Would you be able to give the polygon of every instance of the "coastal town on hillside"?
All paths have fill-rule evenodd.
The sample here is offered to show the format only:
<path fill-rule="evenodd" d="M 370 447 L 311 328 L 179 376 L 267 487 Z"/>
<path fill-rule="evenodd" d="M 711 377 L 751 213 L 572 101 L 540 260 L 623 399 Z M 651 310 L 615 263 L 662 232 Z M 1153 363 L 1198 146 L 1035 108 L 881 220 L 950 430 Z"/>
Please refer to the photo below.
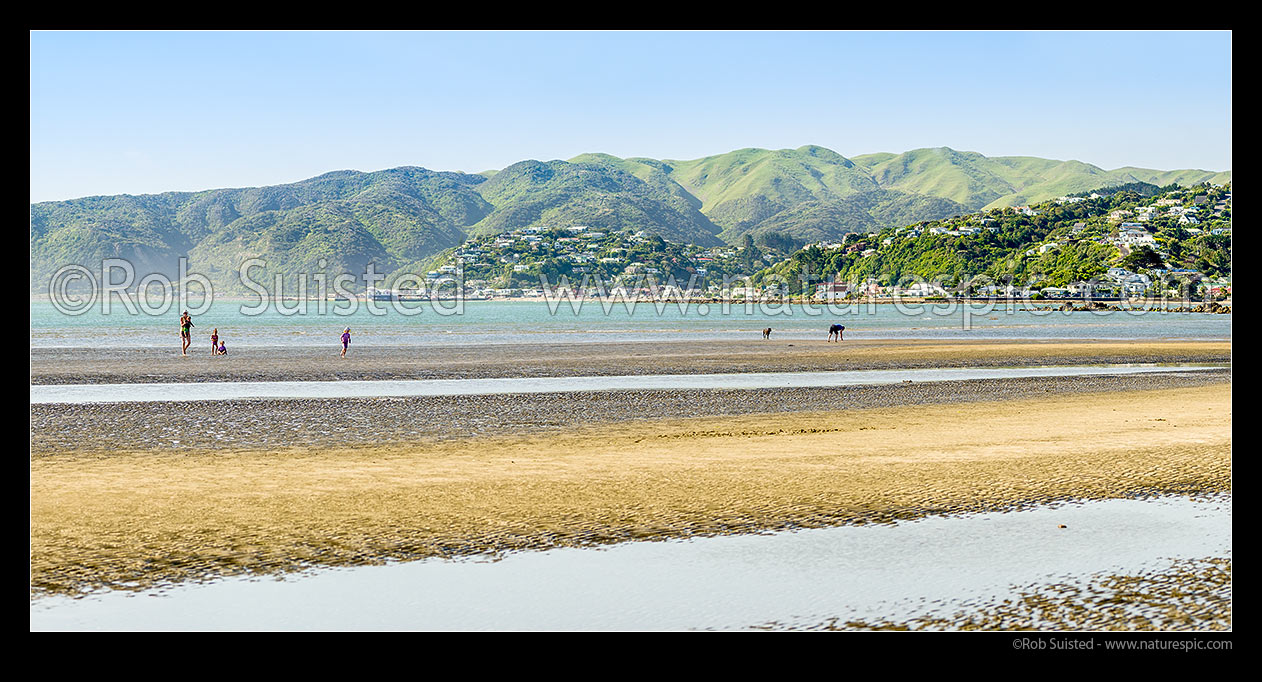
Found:
<path fill-rule="evenodd" d="M 381 299 L 426 295 L 460 295 L 470 300 L 543 298 L 560 288 L 576 298 L 649 296 L 657 299 L 768 300 L 791 299 L 821 301 L 980 297 L 1037 300 L 1189 299 L 1211 301 L 1230 307 L 1231 186 L 1156 187 L 1108 188 L 1062 197 L 1041 204 L 992 209 L 870 233 L 845 233 L 839 238 L 786 249 L 787 238 L 757 240 L 748 234 L 740 245 L 713 247 L 672 243 L 644 231 L 611 231 L 584 225 L 532 226 L 474 238 L 440 256 L 437 267 L 426 272 L 423 287 L 370 290 L 365 296 Z M 958 262 L 977 270 L 962 272 Z"/>

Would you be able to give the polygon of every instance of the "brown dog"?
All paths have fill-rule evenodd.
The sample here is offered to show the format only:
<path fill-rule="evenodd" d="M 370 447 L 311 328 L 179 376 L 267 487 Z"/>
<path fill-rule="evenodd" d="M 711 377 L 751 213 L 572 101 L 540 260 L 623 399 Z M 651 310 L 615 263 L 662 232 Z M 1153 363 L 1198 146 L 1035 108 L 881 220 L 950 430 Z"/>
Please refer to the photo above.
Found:
<path fill-rule="evenodd" d="M 763 331 L 763 337 L 765 340 L 769 340 L 772 329 L 770 328 L 765 328 Z"/>

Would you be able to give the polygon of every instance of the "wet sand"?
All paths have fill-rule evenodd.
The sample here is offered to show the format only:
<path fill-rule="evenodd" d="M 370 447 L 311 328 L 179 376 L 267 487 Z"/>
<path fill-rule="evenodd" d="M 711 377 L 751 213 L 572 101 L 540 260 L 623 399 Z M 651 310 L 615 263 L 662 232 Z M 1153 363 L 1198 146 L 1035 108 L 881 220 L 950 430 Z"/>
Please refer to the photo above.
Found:
<path fill-rule="evenodd" d="M 495 558 L 433 559 L 387 565 L 312 570 L 284 578 L 228 577 L 209 584 L 184 584 L 142 594 L 109 590 L 83 598 L 52 596 L 31 603 L 31 628 L 38 631 L 218 631 L 246 629 L 264 631 L 622 631 L 745 630 L 769 623 L 810 629 L 830 620 L 905 621 L 930 614 L 943 618 L 980 604 L 1004 604 L 1035 586 L 1083 582 L 1103 574 L 1138 574 L 1169 569 L 1170 563 L 1231 554 L 1231 494 L 1077 501 L 1012 511 L 925 518 L 893 524 L 873 524 L 553 550 L 509 553 Z M 1202 609 L 1214 615 L 1213 602 L 1172 593 L 1168 604 L 1192 616 Z M 1082 610 L 1107 615 L 1114 603 L 1092 604 L 1092 591 L 1079 593 Z M 1151 615 L 1166 615 L 1160 602 L 1140 604 Z M 1194 581 L 1178 580 L 1179 588 L 1192 588 Z"/>
<path fill-rule="evenodd" d="M 236 348 L 230 356 L 212 357 L 203 349 L 192 349 L 186 358 L 175 349 L 31 349 L 30 384 L 240 381 L 306 381 L 624 375 L 820 371 L 939 367 L 1014 366 L 1086 364 L 1230 362 L 1230 341 L 1106 341 L 932 341 L 848 340 L 842 342 L 733 340 L 700 342 L 450 346 L 430 347 L 354 347 L 345 359 L 338 357 L 340 348 Z"/>
<path fill-rule="evenodd" d="M 981 630 L 1128 631 L 1222 631 L 1232 629 L 1232 559 L 1226 556 L 1172 561 L 1168 568 L 1137 573 L 1097 575 L 1090 579 L 1032 586 L 1018 592 L 1014 599 L 968 604 L 948 615 L 926 615 L 905 620 L 872 622 L 860 620 L 833 619 L 813 627 L 784 627 L 773 623 L 759 629 L 777 630 L 788 629 L 842 631 L 864 630 L 939 631 Z"/>
<path fill-rule="evenodd" d="M 1229 369 L 1184 372 L 997 379 L 815 388 L 634 390 L 393 398 L 266 399 L 132 403 L 45 404 L 31 405 L 31 449 L 36 456 L 68 452 L 116 452 L 120 450 L 231 450 L 267 448 L 368 446 L 498 435 L 549 433 L 580 426 L 694 417 L 775 414 L 829 410 L 841 412 L 878 407 L 955 404 L 1101 392 L 1201 386 L 1231 382 Z"/>
<path fill-rule="evenodd" d="M 1179 375 L 1154 381 L 1189 381 L 1193 384 L 1097 385 L 1095 391 L 1059 389 L 1034 381 L 986 395 L 956 386 L 951 398 L 883 389 L 846 410 L 752 390 L 743 401 L 728 395 L 710 397 L 709 416 L 680 417 L 680 406 L 706 398 L 681 396 L 658 403 L 635 395 L 622 397 L 632 406 L 605 405 L 587 422 L 572 404 L 561 403 L 525 418 L 517 431 L 491 422 L 483 433 L 404 428 L 396 443 L 347 445 L 341 438 L 260 445 L 257 435 L 243 438 L 244 447 L 212 445 L 154 449 L 142 438 L 131 448 L 79 448 L 58 431 L 56 414 L 32 433 L 52 443 L 31 460 L 31 575 L 33 593 L 67 593 L 105 587 L 143 587 L 231 574 L 283 572 L 314 565 L 350 565 L 404 559 L 895 520 L 927 515 L 1008 509 L 1055 500 L 1219 492 L 1231 490 L 1231 394 L 1229 375 L 1206 379 Z M 489 421 L 511 410 L 488 401 L 472 411 Z M 1090 344 L 1056 344 L 1053 353 L 1099 354 Z M 387 425 L 358 401 L 340 406 Z M 647 418 L 618 420 L 634 408 L 648 409 Z M 249 433 L 227 420 L 223 433 Z M 1134 377 L 1101 377 L 1097 381 L 1141 381 Z M 80 423 L 109 424 L 108 414 Z M 414 422 L 442 421 L 442 417 L 420 415 Z M 1121 344 L 1141 354 L 1146 344 Z"/>

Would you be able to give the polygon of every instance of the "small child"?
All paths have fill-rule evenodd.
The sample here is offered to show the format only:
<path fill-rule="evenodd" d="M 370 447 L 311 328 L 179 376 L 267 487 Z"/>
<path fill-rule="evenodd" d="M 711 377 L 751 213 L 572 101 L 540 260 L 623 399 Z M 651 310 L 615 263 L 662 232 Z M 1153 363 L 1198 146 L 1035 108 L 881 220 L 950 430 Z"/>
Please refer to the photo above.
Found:
<path fill-rule="evenodd" d="M 218 354 L 218 341 L 219 337 L 218 333 L 217 328 L 214 328 L 210 337 L 212 348 L 212 354 Z"/>
<path fill-rule="evenodd" d="M 228 354 L 225 343 L 221 341 L 218 347 L 217 352 L 218 355 L 226 355 Z"/>
<path fill-rule="evenodd" d="M 349 327 L 344 330 L 344 331 L 341 337 L 343 347 L 341 353 L 341 357 L 345 357 L 347 351 L 351 336 L 351 331 Z"/>

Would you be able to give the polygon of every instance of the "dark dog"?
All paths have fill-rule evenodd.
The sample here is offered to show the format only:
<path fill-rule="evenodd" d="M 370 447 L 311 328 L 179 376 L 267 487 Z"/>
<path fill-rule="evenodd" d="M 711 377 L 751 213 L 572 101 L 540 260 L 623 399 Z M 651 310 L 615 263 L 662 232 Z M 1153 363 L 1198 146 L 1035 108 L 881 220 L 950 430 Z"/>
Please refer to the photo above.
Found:
<path fill-rule="evenodd" d="M 765 339 L 769 339 L 772 329 L 770 328 L 765 328 L 763 331 L 763 338 Z"/>

